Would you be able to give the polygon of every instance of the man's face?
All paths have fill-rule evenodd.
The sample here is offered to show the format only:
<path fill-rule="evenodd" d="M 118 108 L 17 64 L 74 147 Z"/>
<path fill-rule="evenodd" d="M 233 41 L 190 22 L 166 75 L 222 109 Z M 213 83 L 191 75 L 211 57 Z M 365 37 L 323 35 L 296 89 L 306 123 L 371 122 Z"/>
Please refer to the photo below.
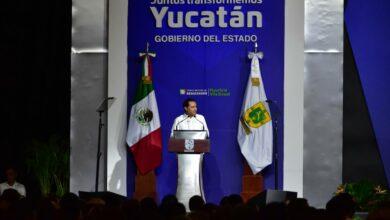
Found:
<path fill-rule="evenodd" d="M 7 170 L 6 171 L 7 182 L 9 183 L 14 183 L 16 179 L 17 175 L 16 171 L 12 169 L 9 169 Z"/>
<path fill-rule="evenodd" d="M 195 101 L 191 101 L 188 103 L 188 107 L 185 107 L 185 110 L 188 116 L 195 116 L 197 112 L 197 105 Z"/>

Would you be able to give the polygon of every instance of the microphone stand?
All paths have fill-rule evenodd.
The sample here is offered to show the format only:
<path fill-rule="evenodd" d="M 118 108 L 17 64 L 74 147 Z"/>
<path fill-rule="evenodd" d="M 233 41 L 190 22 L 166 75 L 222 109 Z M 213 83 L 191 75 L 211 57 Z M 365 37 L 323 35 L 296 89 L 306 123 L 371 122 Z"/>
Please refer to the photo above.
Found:
<path fill-rule="evenodd" d="M 278 147 L 278 121 L 280 113 L 280 111 L 275 102 L 271 100 L 268 100 L 266 101 L 269 105 L 271 111 L 271 106 L 274 111 L 271 112 L 272 116 L 273 126 L 273 148 L 274 168 L 274 186 L 275 190 L 278 190 L 279 186 L 278 173 L 279 162 Z"/>
<path fill-rule="evenodd" d="M 274 188 L 277 189 L 278 189 L 279 184 L 278 183 L 278 162 L 279 164 L 278 157 L 278 146 L 277 142 L 278 138 L 278 117 L 275 117 L 273 129 L 274 129 L 273 136 L 273 140 L 274 157 L 275 165 L 274 163 L 275 175 L 275 184 Z"/>
<path fill-rule="evenodd" d="M 175 127 L 177 128 L 174 130 L 178 130 L 178 128 L 179 124 L 180 124 L 185 121 L 185 120 L 189 118 L 189 117 L 187 114 L 186 117 L 177 123 Z"/>
<path fill-rule="evenodd" d="M 99 110 L 98 113 L 99 113 L 98 138 L 98 146 L 96 160 L 96 176 L 95 183 L 95 192 L 98 192 L 99 178 L 100 160 L 102 154 L 101 151 L 101 132 L 104 125 L 102 121 L 102 115 L 104 111 L 105 110 Z"/>
<path fill-rule="evenodd" d="M 202 123 L 198 118 L 197 120 L 196 115 L 192 116 L 201 124 L 202 124 L 202 131 L 206 130 L 205 129 L 205 125 L 204 127 L 203 121 Z"/>
<path fill-rule="evenodd" d="M 101 135 L 104 124 L 102 120 L 102 114 L 108 110 L 108 109 L 112 104 L 115 99 L 114 97 L 107 97 L 102 101 L 96 111 L 97 111 L 99 115 L 98 134 L 98 142 L 96 160 L 96 166 L 95 185 L 95 192 L 98 192 L 99 185 L 99 181 L 100 159 L 102 155 L 101 148 Z"/>

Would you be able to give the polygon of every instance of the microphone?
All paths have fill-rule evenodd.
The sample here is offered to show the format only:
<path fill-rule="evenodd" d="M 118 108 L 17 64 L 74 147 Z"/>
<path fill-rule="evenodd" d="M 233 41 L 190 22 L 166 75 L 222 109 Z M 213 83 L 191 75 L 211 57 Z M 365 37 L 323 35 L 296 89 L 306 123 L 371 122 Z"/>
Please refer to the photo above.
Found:
<path fill-rule="evenodd" d="M 204 126 L 203 122 L 202 122 L 198 119 L 196 118 L 196 114 L 194 117 L 197 121 L 201 123 L 203 127 L 202 130 L 204 131 L 205 130 L 205 126 Z"/>
<path fill-rule="evenodd" d="M 175 131 L 176 130 L 178 130 L 178 125 L 186 120 L 189 116 L 187 114 L 186 117 L 179 122 L 177 123 Z"/>

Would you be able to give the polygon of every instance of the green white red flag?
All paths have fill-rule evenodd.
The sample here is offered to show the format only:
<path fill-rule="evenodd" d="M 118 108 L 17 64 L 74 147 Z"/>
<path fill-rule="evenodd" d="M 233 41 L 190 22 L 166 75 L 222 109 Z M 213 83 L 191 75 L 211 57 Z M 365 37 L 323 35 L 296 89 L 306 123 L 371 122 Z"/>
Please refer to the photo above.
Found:
<path fill-rule="evenodd" d="M 150 56 L 147 54 L 143 56 L 143 63 L 142 78 L 137 89 L 135 99 L 132 106 L 130 115 L 126 140 L 130 150 L 133 154 L 137 167 L 141 174 L 145 174 L 155 169 L 161 164 L 162 156 L 162 139 L 160 121 L 155 93 L 152 82 L 152 69 Z"/>

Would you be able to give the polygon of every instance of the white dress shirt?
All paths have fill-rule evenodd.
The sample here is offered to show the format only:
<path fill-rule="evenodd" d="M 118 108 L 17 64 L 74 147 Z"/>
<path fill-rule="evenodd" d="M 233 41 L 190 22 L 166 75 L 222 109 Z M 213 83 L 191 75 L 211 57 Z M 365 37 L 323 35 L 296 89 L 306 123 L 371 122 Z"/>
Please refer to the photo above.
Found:
<path fill-rule="evenodd" d="M 11 186 L 6 182 L 0 184 L 0 195 L 2 195 L 5 190 L 9 189 L 13 189 L 17 191 L 21 196 L 25 197 L 26 195 L 26 190 L 24 185 L 17 182 L 16 182 Z"/>
<path fill-rule="evenodd" d="M 174 122 L 171 131 L 171 136 L 173 136 L 173 131 L 176 130 L 205 130 L 207 134 L 208 138 L 210 136 L 206 121 L 203 115 L 198 114 L 194 115 L 196 116 L 190 117 L 186 114 L 184 114 L 179 116 L 174 120 Z"/>

